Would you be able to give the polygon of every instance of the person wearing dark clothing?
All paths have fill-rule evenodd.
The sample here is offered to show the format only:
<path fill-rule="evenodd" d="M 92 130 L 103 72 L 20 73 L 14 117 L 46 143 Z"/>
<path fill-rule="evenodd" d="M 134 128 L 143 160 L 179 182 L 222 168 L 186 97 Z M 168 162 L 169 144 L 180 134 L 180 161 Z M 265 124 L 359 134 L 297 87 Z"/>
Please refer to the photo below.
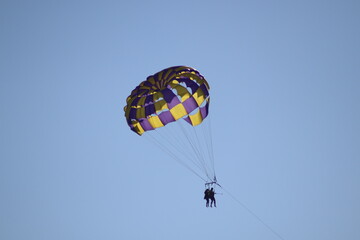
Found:
<path fill-rule="evenodd" d="M 208 189 L 207 188 L 204 192 L 204 198 L 206 201 L 206 207 L 209 207 L 209 201 L 210 199 L 209 194 L 210 190 Z"/>
<path fill-rule="evenodd" d="M 211 201 L 210 206 L 211 208 L 213 204 L 215 208 L 216 206 L 216 204 L 215 193 L 213 189 L 214 188 L 211 188 L 208 193 L 209 198 Z"/>

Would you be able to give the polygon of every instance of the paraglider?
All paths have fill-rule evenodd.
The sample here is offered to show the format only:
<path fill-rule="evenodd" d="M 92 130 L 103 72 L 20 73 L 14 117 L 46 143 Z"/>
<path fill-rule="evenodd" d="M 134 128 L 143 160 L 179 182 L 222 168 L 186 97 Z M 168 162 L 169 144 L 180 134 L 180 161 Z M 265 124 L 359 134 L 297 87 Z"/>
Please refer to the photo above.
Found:
<path fill-rule="evenodd" d="M 141 136 L 145 136 L 173 158 L 193 173 L 207 183 L 216 183 L 214 160 L 209 114 L 210 94 L 209 95 L 210 86 L 203 76 L 196 69 L 185 66 L 174 66 L 163 70 L 155 74 L 148 77 L 136 87 L 126 99 L 126 106 L 124 107 L 125 117 L 128 125 L 132 131 Z"/>
<path fill-rule="evenodd" d="M 204 198 L 206 201 L 206 207 L 209 207 L 209 203 L 210 199 L 209 194 L 210 189 L 206 188 L 204 192 Z"/>

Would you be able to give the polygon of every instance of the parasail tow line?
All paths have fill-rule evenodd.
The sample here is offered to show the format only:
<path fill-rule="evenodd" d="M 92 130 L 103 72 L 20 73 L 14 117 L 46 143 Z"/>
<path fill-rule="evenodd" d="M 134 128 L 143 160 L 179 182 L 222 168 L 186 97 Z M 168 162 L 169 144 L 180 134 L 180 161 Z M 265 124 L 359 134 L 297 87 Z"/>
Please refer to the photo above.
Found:
<path fill-rule="evenodd" d="M 223 187 L 216 183 L 214 183 L 223 189 L 228 195 L 240 205 L 249 213 L 255 218 L 264 226 L 277 237 L 282 240 L 285 240 L 281 235 L 270 226 L 261 218 L 253 211 L 246 205 L 238 199 L 236 197 Z"/>

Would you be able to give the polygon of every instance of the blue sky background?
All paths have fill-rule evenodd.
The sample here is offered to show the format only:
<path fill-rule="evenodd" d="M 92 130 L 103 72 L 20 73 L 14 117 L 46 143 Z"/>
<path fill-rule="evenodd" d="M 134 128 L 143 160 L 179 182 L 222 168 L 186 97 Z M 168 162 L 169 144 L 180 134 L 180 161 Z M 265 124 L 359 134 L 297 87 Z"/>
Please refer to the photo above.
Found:
<path fill-rule="evenodd" d="M 330 1 L 195 1 L 13 1 L 1 0 L 0 8 L 0 239 L 8 240 L 119 239 L 209 239 L 280 239 L 225 193 L 217 196 L 218 209 L 206 209 L 202 198 L 203 182 L 150 143 L 129 130 L 123 115 L 125 100 L 132 89 L 149 75 L 169 66 L 186 65 L 199 69 L 211 85 L 211 117 L 217 176 L 220 183 L 286 240 L 317 240 L 360 239 L 360 1 Z"/>

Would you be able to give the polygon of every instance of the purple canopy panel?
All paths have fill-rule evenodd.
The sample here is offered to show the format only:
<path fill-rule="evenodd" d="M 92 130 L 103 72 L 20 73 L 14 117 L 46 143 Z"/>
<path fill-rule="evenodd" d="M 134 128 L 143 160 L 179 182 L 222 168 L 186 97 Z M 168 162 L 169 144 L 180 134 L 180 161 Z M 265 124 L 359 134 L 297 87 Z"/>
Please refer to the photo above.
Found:
<path fill-rule="evenodd" d="M 200 108 L 200 111 L 203 119 L 205 119 L 207 117 L 208 113 L 208 108 L 209 104 L 208 102 L 205 106 Z"/>
<path fill-rule="evenodd" d="M 145 100 L 144 106 L 145 104 L 145 106 L 150 104 L 154 102 L 153 97 L 153 95 L 148 95 Z"/>
<path fill-rule="evenodd" d="M 166 88 L 167 89 L 165 89 L 161 91 L 163 95 L 164 100 L 167 102 L 168 106 L 169 110 L 170 109 L 179 104 L 180 103 L 181 103 L 178 98 L 177 95 L 174 94 L 171 90 Z"/>
<path fill-rule="evenodd" d="M 190 116 L 186 116 L 188 117 L 182 118 L 191 125 L 192 125 L 192 123 L 189 117 Z"/>
<path fill-rule="evenodd" d="M 150 95 L 146 97 L 144 105 L 145 107 L 145 116 L 148 116 L 155 113 L 155 107 L 153 103 L 153 95 Z"/>
<path fill-rule="evenodd" d="M 129 112 L 129 119 L 132 120 L 132 119 L 136 119 L 136 117 L 137 109 L 135 108 L 131 108 Z"/>
<path fill-rule="evenodd" d="M 154 130 L 154 128 L 153 128 L 148 120 L 149 119 L 144 118 L 139 120 L 140 124 L 145 131 Z"/>
<path fill-rule="evenodd" d="M 171 122 L 175 121 L 175 120 L 172 115 L 170 111 L 167 111 L 163 112 L 158 115 L 160 119 L 163 124 L 164 125 L 165 125 Z"/>
<path fill-rule="evenodd" d="M 198 105 L 194 98 L 192 97 L 189 98 L 182 103 L 188 114 L 190 113 L 198 107 Z"/>
<path fill-rule="evenodd" d="M 181 78 L 177 80 L 180 82 L 184 82 L 187 87 L 191 88 L 192 92 L 193 93 L 197 92 L 196 91 L 199 87 L 197 83 L 193 81 L 188 78 Z"/>
<path fill-rule="evenodd" d="M 154 114 L 156 112 L 154 104 L 151 104 L 145 107 L 145 116 L 148 116 Z"/>

